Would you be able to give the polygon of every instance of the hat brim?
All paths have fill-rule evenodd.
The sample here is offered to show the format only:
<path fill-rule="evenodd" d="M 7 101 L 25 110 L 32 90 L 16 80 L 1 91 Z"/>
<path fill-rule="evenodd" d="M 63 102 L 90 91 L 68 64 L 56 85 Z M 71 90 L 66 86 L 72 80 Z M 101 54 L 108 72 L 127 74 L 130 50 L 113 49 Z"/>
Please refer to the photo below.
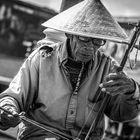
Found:
<path fill-rule="evenodd" d="M 112 16 L 109 12 L 100 1 L 101 0 L 85 0 L 74 6 L 59 14 L 47 21 L 42 24 L 43 26 L 51 28 L 57 30 L 67 33 L 75 35 L 83 36 L 88 37 L 96 38 L 100 38 L 117 42 L 126 43 L 128 43 L 128 37 L 125 32 L 117 22 Z"/>

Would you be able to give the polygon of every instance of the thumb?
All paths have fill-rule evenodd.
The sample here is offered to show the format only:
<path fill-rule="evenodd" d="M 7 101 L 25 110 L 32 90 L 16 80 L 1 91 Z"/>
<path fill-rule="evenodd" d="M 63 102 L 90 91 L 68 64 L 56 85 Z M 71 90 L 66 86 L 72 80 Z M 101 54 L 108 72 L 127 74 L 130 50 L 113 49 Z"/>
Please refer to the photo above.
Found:
<path fill-rule="evenodd" d="M 111 69 L 112 74 L 113 73 L 117 73 L 121 71 L 122 71 L 122 67 L 116 64 L 115 63 Z"/>
<path fill-rule="evenodd" d="M 19 117 L 19 114 L 15 111 L 12 112 L 12 113 L 14 117 Z"/>

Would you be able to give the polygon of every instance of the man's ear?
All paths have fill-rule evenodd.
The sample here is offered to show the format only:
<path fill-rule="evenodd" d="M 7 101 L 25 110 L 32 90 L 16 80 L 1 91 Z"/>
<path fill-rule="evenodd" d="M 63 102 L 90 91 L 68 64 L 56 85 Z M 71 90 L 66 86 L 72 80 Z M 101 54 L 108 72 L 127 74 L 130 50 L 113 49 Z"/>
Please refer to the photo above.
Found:
<path fill-rule="evenodd" d="M 66 37 L 70 39 L 72 36 L 71 34 L 65 33 Z"/>

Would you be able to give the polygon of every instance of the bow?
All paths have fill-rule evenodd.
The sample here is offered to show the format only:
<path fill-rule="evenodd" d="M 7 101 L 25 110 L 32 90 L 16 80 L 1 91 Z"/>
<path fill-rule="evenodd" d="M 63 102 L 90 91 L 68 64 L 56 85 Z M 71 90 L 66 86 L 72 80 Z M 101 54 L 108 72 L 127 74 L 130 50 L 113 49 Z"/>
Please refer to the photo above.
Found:
<path fill-rule="evenodd" d="M 67 134 L 62 132 L 51 126 L 45 125 L 33 120 L 26 117 L 25 116 L 24 114 L 26 113 L 23 112 L 18 115 L 18 116 L 21 121 L 24 121 L 29 123 L 46 131 L 50 133 L 55 135 L 56 136 L 63 138 L 61 139 L 70 140 L 75 140 L 75 139 L 75 138 Z M 4 111 L 9 114 L 14 116 L 11 112 L 7 110 L 2 107 L 0 107 L 0 109 Z M 80 140 L 78 139 L 76 139 L 76 140 Z"/>

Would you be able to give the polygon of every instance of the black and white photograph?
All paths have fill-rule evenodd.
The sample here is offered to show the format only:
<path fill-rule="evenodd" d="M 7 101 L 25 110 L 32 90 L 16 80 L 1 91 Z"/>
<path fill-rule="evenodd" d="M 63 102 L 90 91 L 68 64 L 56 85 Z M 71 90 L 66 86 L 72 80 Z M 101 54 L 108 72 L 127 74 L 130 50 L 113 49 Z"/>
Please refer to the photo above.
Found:
<path fill-rule="evenodd" d="M 0 0 L 0 140 L 140 140 L 140 0 L 49 0 Z"/>

